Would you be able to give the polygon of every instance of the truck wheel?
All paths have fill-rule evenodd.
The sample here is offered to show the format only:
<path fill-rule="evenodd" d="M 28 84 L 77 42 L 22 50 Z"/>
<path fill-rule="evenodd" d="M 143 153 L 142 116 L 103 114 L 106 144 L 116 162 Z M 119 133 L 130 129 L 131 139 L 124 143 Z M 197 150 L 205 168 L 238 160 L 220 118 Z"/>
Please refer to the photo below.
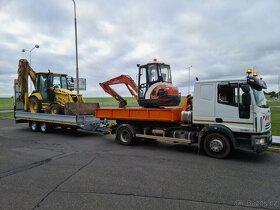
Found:
<path fill-rule="evenodd" d="M 39 123 L 37 122 L 30 122 L 30 124 L 29 124 L 32 131 L 34 132 L 39 131 Z"/>
<path fill-rule="evenodd" d="M 133 136 L 131 130 L 127 127 L 121 127 L 118 132 L 117 134 L 117 138 L 120 144 L 123 145 L 131 145 L 133 141 Z"/>
<path fill-rule="evenodd" d="M 228 156 L 231 152 L 232 148 L 232 146 L 229 140 L 225 135 L 218 133 L 211 133 L 207 135 L 204 140 L 204 150 L 206 153 L 208 155 L 215 158 L 224 158 Z"/>
<path fill-rule="evenodd" d="M 63 114 L 63 109 L 61 105 L 57 104 L 52 104 L 49 108 L 48 113 L 53 114 Z"/>
<path fill-rule="evenodd" d="M 40 124 L 40 129 L 42 133 L 46 133 L 49 132 L 51 127 L 50 126 L 48 123 L 44 123 L 44 122 Z"/>
<path fill-rule="evenodd" d="M 42 105 L 41 101 L 39 101 L 36 97 L 32 96 L 29 98 L 29 108 L 30 112 L 35 113 L 40 113 L 42 109 Z"/>

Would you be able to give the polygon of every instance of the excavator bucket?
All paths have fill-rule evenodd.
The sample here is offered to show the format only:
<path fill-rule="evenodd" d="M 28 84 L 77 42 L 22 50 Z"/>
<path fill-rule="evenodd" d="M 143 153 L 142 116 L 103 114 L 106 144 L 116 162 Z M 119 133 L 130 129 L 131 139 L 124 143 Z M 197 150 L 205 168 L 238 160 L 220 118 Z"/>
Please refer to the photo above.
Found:
<path fill-rule="evenodd" d="M 95 110 L 100 107 L 99 104 L 100 103 L 66 103 L 64 109 L 65 116 L 66 115 L 95 115 Z"/>

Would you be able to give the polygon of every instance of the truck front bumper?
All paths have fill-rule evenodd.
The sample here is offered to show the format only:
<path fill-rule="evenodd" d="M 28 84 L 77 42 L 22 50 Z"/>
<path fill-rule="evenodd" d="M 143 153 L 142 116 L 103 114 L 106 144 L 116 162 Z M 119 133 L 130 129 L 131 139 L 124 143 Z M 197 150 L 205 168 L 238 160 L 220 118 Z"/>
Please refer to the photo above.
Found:
<path fill-rule="evenodd" d="M 265 151 L 272 143 L 272 135 L 270 131 L 269 132 L 262 134 L 258 134 L 252 135 L 251 140 L 252 144 L 252 148 L 254 152 L 260 153 Z"/>

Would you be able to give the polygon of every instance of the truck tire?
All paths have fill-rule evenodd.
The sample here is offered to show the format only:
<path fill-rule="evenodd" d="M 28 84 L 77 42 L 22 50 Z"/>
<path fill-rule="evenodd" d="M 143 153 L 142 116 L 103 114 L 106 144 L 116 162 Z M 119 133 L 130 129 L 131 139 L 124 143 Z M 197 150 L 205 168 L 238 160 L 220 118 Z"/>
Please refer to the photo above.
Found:
<path fill-rule="evenodd" d="M 40 127 L 39 129 L 39 124 L 40 123 L 36 122 L 33 121 L 29 123 L 29 125 L 32 131 L 35 132 L 39 131 Z"/>
<path fill-rule="evenodd" d="M 40 113 L 42 109 L 42 105 L 41 101 L 38 100 L 35 96 L 31 96 L 29 99 L 29 111 L 33 113 Z"/>
<path fill-rule="evenodd" d="M 40 122 L 40 131 L 43 133 L 48 133 L 49 132 L 51 128 L 49 124 L 49 123 L 42 122 L 41 124 Z"/>
<path fill-rule="evenodd" d="M 120 128 L 117 133 L 117 138 L 118 142 L 122 145 L 130 145 L 132 144 L 134 139 L 133 140 L 133 135 L 131 131 L 128 127 L 124 126 Z"/>
<path fill-rule="evenodd" d="M 203 147 L 207 155 L 216 158 L 225 158 L 231 153 L 232 149 L 232 145 L 229 139 L 224 134 L 218 133 L 210 133 L 205 137 Z"/>

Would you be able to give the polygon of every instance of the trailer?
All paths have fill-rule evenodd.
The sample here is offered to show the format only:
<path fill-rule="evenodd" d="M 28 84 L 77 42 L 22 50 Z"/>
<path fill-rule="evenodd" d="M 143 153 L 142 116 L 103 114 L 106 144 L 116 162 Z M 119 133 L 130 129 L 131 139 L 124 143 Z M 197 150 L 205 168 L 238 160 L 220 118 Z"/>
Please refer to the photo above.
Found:
<path fill-rule="evenodd" d="M 32 131 L 40 131 L 43 133 L 47 133 L 52 129 L 60 127 L 66 129 L 68 128 L 73 130 L 78 129 L 95 132 L 104 133 L 108 132 L 107 126 L 108 128 L 109 123 L 106 119 L 102 120 L 97 118 L 93 115 L 63 115 L 40 113 L 35 113 L 20 111 L 15 110 L 14 116 L 16 123 L 28 123 Z"/>
<path fill-rule="evenodd" d="M 156 140 L 197 145 L 200 151 L 204 151 L 207 155 L 217 158 L 225 158 L 235 149 L 249 150 L 258 153 L 264 152 L 272 142 L 271 127 L 271 113 L 262 90 L 266 88 L 264 80 L 248 75 L 248 77 L 236 79 L 222 80 L 196 81 L 194 88 L 194 95 L 186 97 L 184 107 L 138 108 L 99 108 L 95 110 L 95 116 L 101 119 L 116 120 L 116 125 L 111 127 L 111 133 L 115 134 L 118 142 L 123 145 L 131 145 L 137 139 Z"/>
<path fill-rule="evenodd" d="M 82 103 L 84 104 L 73 103 L 65 104 L 66 113 L 66 115 L 60 114 L 36 113 L 29 112 L 24 109 L 25 104 L 19 99 L 20 92 L 17 80 L 15 80 L 14 83 L 14 118 L 16 123 L 28 123 L 28 124 L 32 131 L 40 131 L 43 133 L 47 133 L 52 129 L 60 127 L 66 129 L 81 129 L 83 130 L 101 133 L 107 133 L 109 124 L 108 120 L 96 118 L 94 114 L 94 110 L 100 105 L 98 104 L 90 104 Z"/>

